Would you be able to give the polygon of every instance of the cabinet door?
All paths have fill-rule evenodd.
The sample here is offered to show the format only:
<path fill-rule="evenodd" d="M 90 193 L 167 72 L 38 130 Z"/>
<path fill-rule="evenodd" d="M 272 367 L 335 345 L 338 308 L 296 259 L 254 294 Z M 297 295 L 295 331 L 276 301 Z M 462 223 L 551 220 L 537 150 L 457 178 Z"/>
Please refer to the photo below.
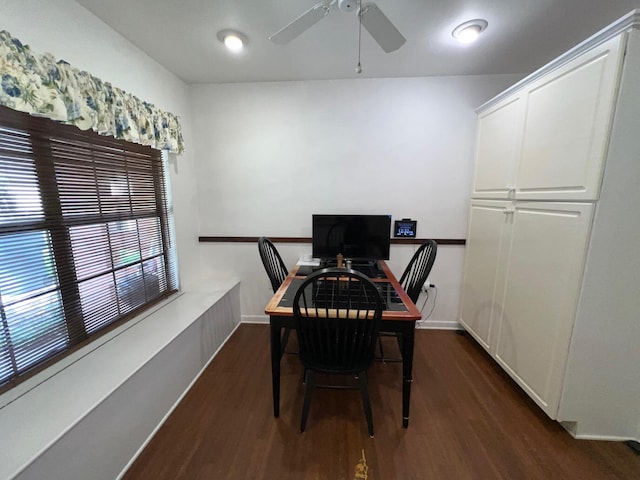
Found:
<path fill-rule="evenodd" d="M 493 351 L 494 323 L 492 319 L 500 312 L 500 305 L 494 304 L 494 293 L 497 285 L 501 283 L 498 278 L 501 262 L 501 254 L 505 240 L 505 228 L 509 226 L 505 221 L 510 210 L 511 202 L 474 200 L 471 204 L 467 240 L 459 321 L 476 339 L 488 351 Z"/>
<path fill-rule="evenodd" d="M 506 270 L 502 316 L 499 320 L 495 358 L 546 413 L 552 418 L 556 417 L 578 297 L 580 290 L 594 204 L 525 202 L 516 205 L 512 219 L 508 266 Z"/>
<path fill-rule="evenodd" d="M 516 199 L 567 200 L 596 200 L 598 195 L 616 98 L 617 89 L 623 54 L 624 35 L 609 40 L 532 83 L 527 89 L 525 123 L 517 182 Z"/>
<path fill-rule="evenodd" d="M 472 196 L 476 198 L 484 198 L 507 199 L 513 196 L 515 189 L 515 175 L 517 166 L 523 122 L 523 102 L 520 93 L 516 93 L 486 111 L 481 112 L 478 117 L 475 176 Z"/>

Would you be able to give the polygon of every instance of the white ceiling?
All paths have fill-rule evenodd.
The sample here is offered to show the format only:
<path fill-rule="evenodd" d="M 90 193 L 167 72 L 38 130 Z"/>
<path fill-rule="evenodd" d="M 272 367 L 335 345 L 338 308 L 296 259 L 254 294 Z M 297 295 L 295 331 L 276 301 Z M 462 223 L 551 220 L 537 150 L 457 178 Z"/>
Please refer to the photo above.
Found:
<path fill-rule="evenodd" d="M 277 45 L 267 40 L 270 35 L 316 4 L 320 0 L 76 0 L 82 5 L 154 59 L 188 83 L 208 83 L 416 76 L 530 73 L 623 15 L 640 6 L 640 0 L 374 0 L 377 5 L 408 40 L 399 50 L 388 54 L 383 52 L 366 31 L 362 30 L 362 75 L 355 74 L 358 50 L 358 22 L 355 13 L 343 13 L 337 8 L 310 29 L 285 46 Z M 488 27 L 476 44 L 461 47 L 451 37 L 451 30 L 461 22 L 481 17 L 488 21 Z M 216 38 L 217 31 L 229 28 L 239 30 L 249 38 L 248 48 L 240 54 L 230 54 Z"/>

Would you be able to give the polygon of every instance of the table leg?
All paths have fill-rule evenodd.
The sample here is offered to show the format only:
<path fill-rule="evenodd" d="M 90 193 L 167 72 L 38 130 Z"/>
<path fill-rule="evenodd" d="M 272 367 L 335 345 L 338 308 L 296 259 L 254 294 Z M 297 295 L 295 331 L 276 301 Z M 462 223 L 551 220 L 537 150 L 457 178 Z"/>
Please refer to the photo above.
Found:
<path fill-rule="evenodd" d="M 412 371 L 415 335 L 415 322 L 404 322 L 402 345 L 403 371 L 403 385 L 402 400 L 403 404 L 402 408 L 403 424 L 404 429 L 408 427 L 409 417 L 410 401 L 412 380 Z"/>
<path fill-rule="evenodd" d="M 279 320 L 274 317 L 270 317 L 270 332 L 271 354 L 272 379 L 273 401 L 273 405 L 274 417 L 279 417 L 280 384 L 280 370 L 281 348 L 281 326 Z"/>

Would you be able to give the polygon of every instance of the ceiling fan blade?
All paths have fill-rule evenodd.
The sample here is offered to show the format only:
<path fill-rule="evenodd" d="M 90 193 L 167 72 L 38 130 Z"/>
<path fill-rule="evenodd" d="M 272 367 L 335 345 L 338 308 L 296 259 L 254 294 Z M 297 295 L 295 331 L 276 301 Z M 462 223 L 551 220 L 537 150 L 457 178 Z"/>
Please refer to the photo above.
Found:
<path fill-rule="evenodd" d="M 406 42 L 405 38 L 378 7 L 375 3 L 367 3 L 361 6 L 360 15 L 362 24 L 374 39 L 387 54 L 398 49 Z"/>
<path fill-rule="evenodd" d="M 269 40 L 277 44 L 286 44 L 318 22 L 330 12 L 330 6 L 323 3 L 318 3 L 284 27 L 269 37 Z"/>

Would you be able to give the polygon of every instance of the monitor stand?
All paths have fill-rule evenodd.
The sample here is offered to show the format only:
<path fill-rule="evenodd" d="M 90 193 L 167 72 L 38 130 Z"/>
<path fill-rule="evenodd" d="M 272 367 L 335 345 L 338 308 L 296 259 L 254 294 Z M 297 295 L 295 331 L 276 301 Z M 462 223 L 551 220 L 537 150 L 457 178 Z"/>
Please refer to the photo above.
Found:
<path fill-rule="evenodd" d="M 369 277 L 378 279 L 382 278 L 386 278 L 384 271 L 379 267 L 376 260 L 358 259 L 352 261 L 352 269 L 364 274 Z M 332 268 L 337 266 L 337 260 L 334 258 L 323 258 L 320 263 L 320 267 L 313 267 L 314 270 L 326 268 Z M 344 263 L 342 264 L 346 266 L 346 258 Z"/>
<path fill-rule="evenodd" d="M 352 260 L 352 266 L 377 267 L 377 260 L 360 259 Z M 323 268 L 332 268 L 337 266 L 337 259 L 333 257 L 328 258 L 322 258 L 319 265 Z M 343 265 L 350 259 L 344 258 Z"/>
<path fill-rule="evenodd" d="M 377 268 L 377 260 L 358 259 L 352 261 L 352 265 L 362 267 Z"/>

